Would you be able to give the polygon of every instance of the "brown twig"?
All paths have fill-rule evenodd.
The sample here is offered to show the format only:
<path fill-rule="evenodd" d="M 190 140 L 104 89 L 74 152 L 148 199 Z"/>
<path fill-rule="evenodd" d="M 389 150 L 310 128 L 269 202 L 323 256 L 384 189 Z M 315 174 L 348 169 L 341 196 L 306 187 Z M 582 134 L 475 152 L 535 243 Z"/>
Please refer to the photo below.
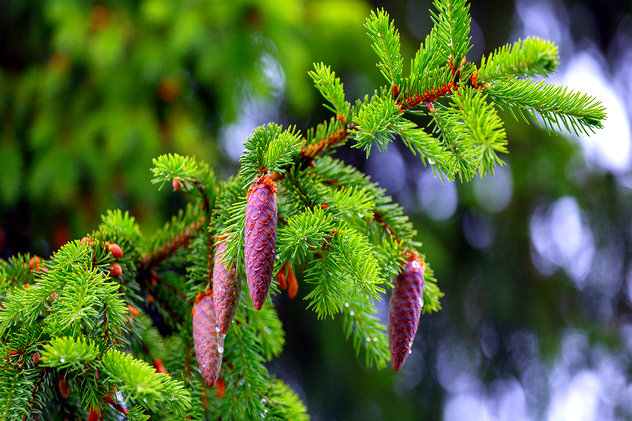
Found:
<path fill-rule="evenodd" d="M 194 234 L 200 230 L 206 219 L 204 216 L 197 221 L 188 226 L 186 229 L 181 232 L 174 238 L 167 242 L 150 254 L 141 259 L 141 269 L 145 270 L 156 266 L 163 261 L 174 254 L 179 248 L 187 246 Z"/>
<path fill-rule="evenodd" d="M 105 310 L 106 310 L 106 305 L 104 302 L 102 311 L 103 315 L 104 334 L 104 337 L 105 341 L 108 341 L 108 337 L 107 320 L 107 314 Z"/>
<path fill-rule="evenodd" d="M 317 156 L 325 152 L 335 145 L 344 141 L 348 136 L 350 131 L 355 127 L 355 123 L 345 124 L 344 119 L 341 119 L 343 126 L 333 133 L 321 140 L 317 143 L 312 145 L 307 148 L 303 148 L 300 153 L 302 157 L 311 160 Z"/>
<path fill-rule="evenodd" d="M 213 253 L 213 247 L 214 241 L 209 231 L 208 237 L 207 256 L 207 287 L 212 290 L 213 284 L 213 267 L 214 263 L 213 258 L 214 254 Z"/>
<path fill-rule="evenodd" d="M 375 221 L 389 234 L 397 241 L 399 242 L 398 238 L 397 238 L 396 234 L 387 222 L 383 219 L 381 215 L 377 210 L 373 210 L 374 216 Z"/>
<path fill-rule="evenodd" d="M 192 306 L 194 304 L 189 300 L 187 299 L 186 295 L 172 285 L 162 279 L 155 270 L 151 270 L 152 281 L 153 280 L 154 280 L 159 284 L 165 287 L 175 294 L 180 298 L 185 301 Z"/>
<path fill-rule="evenodd" d="M 399 88 L 395 86 L 393 89 L 393 95 L 400 107 L 400 113 L 407 109 L 412 108 L 424 103 L 430 108 L 432 107 L 432 103 L 440 98 L 456 91 L 460 87 L 453 82 L 449 82 L 449 83 L 438 88 L 434 88 L 421 94 L 418 94 L 407 96 L 407 90 L 404 94 L 403 98 L 398 99 L 399 95 Z"/>
<path fill-rule="evenodd" d="M 123 407 L 123 405 L 113 399 L 112 395 L 107 395 L 103 396 L 103 398 L 104 402 L 109 404 L 116 410 L 120 412 L 124 415 L 127 416 L 128 410 Z"/>
<path fill-rule="evenodd" d="M 205 187 L 204 185 L 199 178 L 196 178 L 195 183 L 194 183 L 196 187 L 200 193 L 202 197 L 204 202 L 202 206 L 202 210 L 209 211 L 211 210 L 209 197 L 207 195 L 205 191 Z"/>
<path fill-rule="evenodd" d="M 27 404 L 28 411 L 30 411 L 32 408 L 34 404 L 34 399 L 38 389 L 42 381 L 47 369 L 47 367 L 43 367 L 41 372 L 34 386 L 34 388 L 32 392 L 30 400 Z"/>
<path fill-rule="evenodd" d="M 189 379 L 190 365 L 190 354 L 191 348 L 190 344 L 187 344 L 186 358 L 185 363 L 184 377 L 188 380 Z"/>

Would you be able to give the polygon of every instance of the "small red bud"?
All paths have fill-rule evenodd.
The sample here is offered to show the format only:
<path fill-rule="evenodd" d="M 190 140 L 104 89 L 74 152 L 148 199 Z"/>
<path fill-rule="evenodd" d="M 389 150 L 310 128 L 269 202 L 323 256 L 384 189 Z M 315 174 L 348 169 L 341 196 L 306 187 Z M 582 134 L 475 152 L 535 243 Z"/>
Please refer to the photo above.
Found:
<path fill-rule="evenodd" d="M 176 191 L 180 190 L 181 187 L 180 182 L 177 178 L 175 178 L 172 180 L 172 184 L 174 191 Z"/>
<path fill-rule="evenodd" d="M 208 398 L 206 394 L 207 393 L 203 393 L 201 399 L 201 405 L 203 410 L 206 411 L 208 408 Z M 205 387 L 204 389 L 206 389 Z"/>
<path fill-rule="evenodd" d="M 157 373 L 160 373 L 169 374 L 166 370 L 165 368 L 162 360 L 158 358 L 156 358 L 152 360 Z"/>
<path fill-rule="evenodd" d="M 93 409 L 92 408 L 89 414 L 88 421 L 98 421 L 101 416 L 101 411 L 99 410 L 96 411 Z"/>
<path fill-rule="evenodd" d="M 130 305 L 128 305 L 130 312 L 134 317 L 138 317 L 139 313 L 138 309 Z"/>
<path fill-rule="evenodd" d="M 121 266 L 117 263 L 114 263 L 111 268 L 110 273 L 111 275 L 117 277 L 121 275 L 122 274 L 122 270 Z"/>
<path fill-rule="evenodd" d="M 29 266 L 31 270 L 35 270 L 35 271 L 39 270 L 39 265 L 41 261 L 41 260 L 39 257 L 35 256 L 33 258 L 32 256 L 29 262 Z"/>
<path fill-rule="evenodd" d="M 216 383 L 217 389 L 217 393 L 219 398 L 223 398 L 226 389 L 226 385 L 225 382 L 222 377 L 219 377 Z"/>
<path fill-rule="evenodd" d="M 298 289 L 298 283 L 296 278 L 292 271 L 291 267 L 288 263 L 287 269 L 288 295 L 290 299 L 292 299 L 297 295 Z"/>
<path fill-rule="evenodd" d="M 61 393 L 64 398 L 68 398 L 69 396 L 69 391 L 66 380 L 62 374 L 60 374 L 59 379 L 59 388 Z"/>
<path fill-rule="evenodd" d="M 34 353 L 32 357 L 33 361 L 35 364 L 39 364 L 41 362 L 40 355 L 39 353 Z"/>
<path fill-rule="evenodd" d="M 84 244 L 90 244 L 94 241 L 92 239 L 86 236 L 81 239 L 81 243 Z"/>
<path fill-rule="evenodd" d="M 120 258 L 124 255 L 123 254 L 122 250 L 118 244 L 114 243 L 108 246 L 108 248 L 114 258 Z"/>
<path fill-rule="evenodd" d="M 277 274 L 277 281 L 281 290 L 283 290 L 287 289 L 286 275 L 287 263 L 288 262 L 286 262 L 283 267 Z"/>

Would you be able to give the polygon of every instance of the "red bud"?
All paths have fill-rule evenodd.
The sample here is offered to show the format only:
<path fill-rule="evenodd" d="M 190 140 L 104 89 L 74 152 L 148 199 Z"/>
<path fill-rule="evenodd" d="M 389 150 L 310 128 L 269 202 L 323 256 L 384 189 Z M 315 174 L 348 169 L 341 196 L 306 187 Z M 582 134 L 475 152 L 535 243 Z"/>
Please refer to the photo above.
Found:
<path fill-rule="evenodd" d="M 93 409 L 92 408 L 89 414 L 88 421 L 98 421 L 101 416 L 101 411 L 99 410 L 96 411 Z"/>
<path fill-rule="evenodd" d="M 108 248 L 114 258 L 120 258 L 124 255 L 123 254 L 122 250 L 118 244 L 114 243 L 108 246 Z"/>
<path fill-rule="evenodd" d="M 288 295 L 290 299 L 292 299 L 297 295 L 298 289 L 298 283 L 296 278 L 292 271 L 291 267 L 288 263 L 287 269 L 288 269 L 287 273 L 288 287 Z"/>
<path fill-rule="evenodd" d="M 69 397 L 69 391 L 65 377 L 60 373 L 59 378 L 59 388 L 62 395 L 65 398 Z"/>
<path fill-rule="evenodd" d="M 114 263 L 111 268 L 110 273 L 111 275 L 116 277 L 121 276 L 122 272 L 122 268 L 121 267 L 118 263 Z"/>

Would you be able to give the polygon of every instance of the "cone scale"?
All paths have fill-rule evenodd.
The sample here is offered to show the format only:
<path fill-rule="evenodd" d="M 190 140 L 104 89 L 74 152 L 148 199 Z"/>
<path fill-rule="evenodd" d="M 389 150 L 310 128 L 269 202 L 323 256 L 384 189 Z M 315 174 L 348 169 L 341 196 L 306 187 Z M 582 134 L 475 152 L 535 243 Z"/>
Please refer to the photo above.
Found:
<path fill-rule="evenodd" d="M 223 353 L 224 342 L 223 335 L 220 334 L 220 329 L 218 325 L 212 296 L 206 294 L 195 306 L 193 312 L 193 332 L 194 346 L 197 362 L 204 379 L 211 387 L 216 381 L 220 372 Z"/>
<path fill-rule="evenodd" d="M 219 326 L 221 335 L 225 335 L 234 319 L 239 299 L 240 289 L 240 281 L 237 275 L 234 263 L 228 271 L 226 264 L 222 263 L 226 246 L 226 243 L 219 243 L 217 247 L 214 260 L 213 277 L 213 298 L 217 320 L 217 325 Z"/>
<path fill-rule="evenodd" d="M 267 296 L 274 264 L 277 232 L 277 224 L 276 185 L 267 174 L 256 179 L 249 191 L 247 200 L 245 234 L 245 264 L 246 274 L 250 295 L 255 308 L 260 311 Z"/>
<path fill-rule="evenodd" d="M 389 312 L 388 329 L 391 360 L 394 370 L 398 371 L 403 365 L 411 351 L 412 346 L 417 329 L 423 305 L 424 272 L 425 264 L 416 255 L 411 255 L 402 273 L 395 278 L 389 306 Z"/>

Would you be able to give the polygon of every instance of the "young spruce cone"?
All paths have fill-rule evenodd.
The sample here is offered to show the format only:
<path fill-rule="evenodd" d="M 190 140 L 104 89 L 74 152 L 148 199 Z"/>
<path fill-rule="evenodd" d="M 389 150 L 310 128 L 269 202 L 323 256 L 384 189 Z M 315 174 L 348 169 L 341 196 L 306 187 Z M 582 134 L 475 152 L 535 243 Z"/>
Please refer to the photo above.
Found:
<path fill-rule="evenodd" d="M 239 299 L 240 289 L 240 280 L 236 273 L 236 268 L 233 263 L 230 272 L 227 268 L 226 264 L 221 262 L 224 257 L 224 252 L 226 247 L 226 243 L 219 243 L 217 247 L 214 260 L 213 279 L 213 299 L 215 306 L 215 310 L 217 317 L 217 324 L 222 335 L 226 334 L 235 316 Z"/>
<path fill-rule="evenodd" d="M 217 320 L 212 296 L 206 294 L 195 306 L 193 312 L 193 330 L 194 346 L 197 362 L 203 376 L 207 383 L 212 386 L 217 379 L 221 368 L 222 356 L 224 349 L 224 339 L 217 324 Z"/>
<path fill-rule="evenodd" d="M 411 255 L 402 273 L 395 278 L 394 285 L 390 301 L 388 328 L 391 359 L 394 370 L 398 371 L 403 365 L 410 352 L 417 329 L 423 304 L 424 270 L 426 265 L 415 255 Z"/>
<path fill-rule="evenodd" d="M 276 195 L 277 191 L 275 183 L 266 175 L 256 179 L 249 191 L 247 201 L 245 235 L 245 264 L 247 280 L 251 298 L 256 309 L 261 309 L 267 296 L 274 264 L 277 230 L 277 216 Z"/>

